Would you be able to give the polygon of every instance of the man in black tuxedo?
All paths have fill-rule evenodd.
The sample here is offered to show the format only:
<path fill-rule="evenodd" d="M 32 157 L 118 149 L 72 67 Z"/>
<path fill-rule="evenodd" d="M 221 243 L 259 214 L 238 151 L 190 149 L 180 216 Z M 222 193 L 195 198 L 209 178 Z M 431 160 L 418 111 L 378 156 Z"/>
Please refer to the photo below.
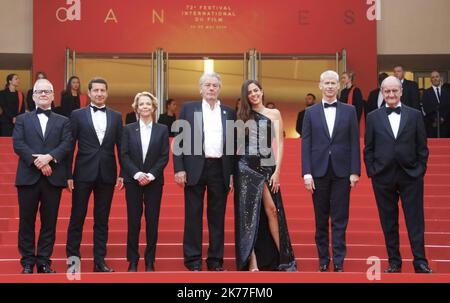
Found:
<path fill-rule="evenodd" d="M 316 242 L 319 258 L 319 271 L 328 271 L 330 259 L 329 254 L 329 219 L 331 216 L 332 228 L 332 240 L 334 271 L 342 273 L 346 250 L 345 234 L 348 222 L 349 212 L 350 189 L 359 181 L 360 169 L 360 154 L 359 131 L 355 107 L 338 101 L 336 97 L 339 89 L 339 75 L 333 71 L 325 71 L 320 77 L 320 88 L 322 92 L 322 101 L 306 110 L 303 124 L 302 143 L 302 172 L 306 189 L 312 193 L 313 197 L 316 227 Z"/>
<path fill-rule="evenodd" d="M 51 112 L 51 104 L 54 98 L 53 86 L 47 79 L 37 80 L 34 86 L 33 98 L 38 109 L 17 116 L 13 133 L 13 145 L 15 153 L 19 156 L 19 160 L 15 182 L 18 192 L 20 222 L 19 227 L 19 236 L 18 245 L 24 274 L 31 274 L 36 264 L 38 273 L 54 273 L 50 258 L 52 254 L 55 240 L 57 218 L 62 190 L 67 184 L 66 160 L 72 146 L 69 120 L 67 118 Z M 35 225 L 38 208 L 40 212 L 41 227 L 36 254 L 35 241 Z"/>
<path fill-rule="evenodd" d="M 78 148 L 73 175 L 68 182 L 68 186 L 72 193 L 72 207 L 68 233 L 66 252 L 68 257 L 76 257 L 81 258 L 80 249 L 83 227 L 88 207 L 89 196 L 94 192 L 94 272 L 112 272 L 113 270 L 106 265 L 105 258 L 107 250 L 108 228 L 109 215 L 115 186 L 120 190 L 123 186 L 123 178 L 117 176 L 115 146 L 119 155 L 122 132 L 122 121 L 121 114 L 106 107 L 107 91 L 108 87 L 105 79 L 95 78 L 88 83 L 88 95 L 91 100 L 90 106 L 73 111 L 70 118 L 74 143 L 78 143 Z M 70 158 L 73 159 L 73 151 Z"/>
<path fill-rule="evenodd" d="M 217 73 L 203 74 L 200 80 L 200 90 L 203 100 L 199 102 L 184 103 L 179 118 L 175 123 L 174 127 L 182 126 L 184 130 L 175 137 L 173 158 L 176 183 L 184 187 L 185 199 L 184 255 L 185 266 L 192 271 L 199 271 L 202 267 L 202 233 L 204 194 L 207 189 L 207 212 L 209 236 L 209 245 L 207 263 L 208 270 L 217 271 L 223 271 L 224 235 L 224 226 L 227 195 L 232 186 L 232 174 L 234 154 L 230 155 L 226 153 L 226 141 L 227 135 L 226 121 L 230 120 L 234 122 L 236 118 L 235 112 L 230 108 L 221 104 L 218 98 L 221 87 L 221 78 Z M 178 145 L 182 139 L 182 145 Z"/>
<path fill-rule="evenodd" d="M 450 137 L 450 95 L 449 91 L 443 88 L 439 71 L 433 71 L 431 74 L 431 78 L 432 86 L 424 91 L 423 100 L 422 98 L 423 109 L 426 115 L 425 118 L 428 138 L 435 138 Z"/>
<path fill-rule="evenodd" d="M 403 93 L 401 99 L 402 104 L 406 105 L 413 108 L 420 110 L 421 109 L 420 104 L 420 95 L 417 83 L 416 82 L 405 79 L 405 73 L 403 65 L 395 65 L 394 68 L 394 75 L 401 81 L 402 85 Z"/>
<path fill-rule="evenodd" d="M 367 114 L 385 105 L 385 103 L 380 87 L 381 87 L 381 83 L 389 76 L 387 73 L 380 73 L 378 76 L 378 88 L 375 89 L 370 92 L 367 103 L 366 102 L 365 114 L 365 118 L 367 121 Z"/>
<path fill-rule="evenodd" d="M 313 105 L 314 105 L 316 98 L 314 94 L 310 93 L 308 93 L 305 98 L 305 109 L 299 112 L 297 117 L 296 126 L 296 130 L 300 137 L 302 136 L 302 128 L 303 124 L 304 116 L 306 109 L 307 108 Z"/>
<path fill-rule="evenodd" d="M 401 198 L 406 224 L 414 259 L 413 263 L 416 273 L 431 273 L 425 254 L 424 241 L 424 177 L 426 170 L 428 156 L 427 139 L 421 112 L 401 103 L 402 87 L 401 83 L 397 78 L 390 76 L 384 80 L 381 87 L 386 105 L 368 115 L 366 126 L 364 156 L 367 174 L 371 178 L 387 249 L 389 260 L 389 266 L 385 272 L 390 273 L 401 272 L 402 261 L 399 248 L 399 225 L 398 220 L 399 212 L 398 205 L 399 195 Z"/>

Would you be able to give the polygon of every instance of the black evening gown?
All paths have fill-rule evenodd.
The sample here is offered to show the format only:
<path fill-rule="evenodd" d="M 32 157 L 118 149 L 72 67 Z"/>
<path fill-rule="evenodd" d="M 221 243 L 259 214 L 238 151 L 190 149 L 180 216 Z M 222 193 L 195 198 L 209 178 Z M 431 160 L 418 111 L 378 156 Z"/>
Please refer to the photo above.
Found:
<path fill-rule="evenodd" d="M 280 250 L 279 252 L 269 230 L 268 220 L 263 205 L 262 196 L 265 183 L 270 191 L 269 182 L 271 176 L 275 170 L 275 162 L 272 151 L 271 142 L 273 137 L 271 132 L 272 122 L 269 118 L 257 112 L 253 112 L 256 127 L 251 127 L 245 137 L 244 154 L 239 151 L 243 148 L 238 146 L 238 157 L 235 179 L 235 192 L 234 196 L 235 208 L 235 218 L 236 256 L 237 270 L 248 270 L 249 262 L 251 253 L 254 248 L 257 259 L 258 269 L 263 270 L 297 271 L 297 268 L 293 250 L 291 244 L 280 191 L 275 194 L 271 192 L 272 199 L 276 205 L 279 228 Z"/>

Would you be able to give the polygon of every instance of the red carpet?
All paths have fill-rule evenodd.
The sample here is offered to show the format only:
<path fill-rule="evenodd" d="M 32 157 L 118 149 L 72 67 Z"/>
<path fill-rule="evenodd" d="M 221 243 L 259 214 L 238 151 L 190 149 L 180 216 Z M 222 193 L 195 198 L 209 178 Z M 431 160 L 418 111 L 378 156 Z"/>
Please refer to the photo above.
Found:
<path fill-rule="evenodd" d="M 381 270 L 385 269 L 387 256 L 374 198 L 369 179 L 364 173 L 356 189 L 352 191 L 350 218 L 347 235 L 348 250 L 345 265 L 345 273 L 340 274 L 328 273 L 317 273 L 317 253 L 314 243 L 314 219 L 311 196 L 304 189 L 300 174 L 300 140 L 288 139 L 285 143 L 285 155 L 282 169 L 281 186 L 291 237 L 300 271 L 296 273 L 235 273 L 234 254 L 233 207 L 232 194 L 228 199 L 225 245 L 225 265 L 228 273 L 187 273 L 183 265 L 182 243 L 184 220 L 183 197 L 182 190 L 174 184 L 172 163 L 166 169 L 166 182 L 162 204 L 158 245 L 155 265 L 157 272 L 132 274 L 124 273 L 127 269 L 126 254 L 126 208 L 124 191 L 115 193 L 110 220 L 110 228 L 107 263 L 118 272 L 112 274 L 92 274 L 92 236 L 93 232 L 92 203 L 86 221 L 83 238 L 82 251 L 82 282 L 347 282 L 368 282 L 366 275 L 368 269 L 367 258 L 374 255 L 381 259 Z M 412 255 L 410 249 L 402 212 L 400 216 L 401 250 L 404 261 L 403 274 L 389 275 L 381 274 L 381 282 L 450 282 L 450 181 L 450 140 L 429 140 L 430 154 L 429 166 L 425 182 L 426 249 L 427 257 L 435 274 L 426 276 L 414 274 L 411 262 Z M 18 215 L 17 196 L 14 181 L 17 164 L 17 158 L 12 149 L 11 139 L 3 137 L 0 141 L 0 282 L 68 282 L 64 273 L 66 268 L 65 251 L 66 232 L 70 214 L 71 200 L 70 193 L 64 192 L 60 208 L 55 249 L 53 254 L 54 268 L 60 274 L 26 276 L 18 275 L 21 269 L 17 244 Z M 204 252 L 206 256 L 207 227 L 204 223 Z M 141 236 L 141 256 L 145 245 L 143 230 Z M 144 267 L 141 261 L 140 270 Z"/>

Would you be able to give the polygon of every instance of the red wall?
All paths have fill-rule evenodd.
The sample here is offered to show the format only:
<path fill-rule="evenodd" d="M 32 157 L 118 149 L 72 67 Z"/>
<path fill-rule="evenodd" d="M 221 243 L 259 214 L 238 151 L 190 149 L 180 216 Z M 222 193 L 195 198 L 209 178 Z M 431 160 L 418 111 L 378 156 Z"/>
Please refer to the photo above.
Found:
<path fill-rule="evenodd" d="M 284 0 L 273 1 L 251 0 L 207 0 L 203 1 L 185 0 L 135 0 L 131 1 L 115 0 L 81 0 L 81 20 L 61 22 L 56 19 L 56 10 L 61 7 L 69 7 L 64 0 L 34 0 L 33 70 L 45 70 L 59 92 L 63 88 L 65 48 L 68 47 L 78 52 L 123 53 L 149 53 L 159 47 L 173 53 L 242 53 L 252 48 L 268 53 L 334 53 L 346 47 L 348 53 L 348 68 L 356 71 L 358 75 L 358 85 L 367 97 L 369 90 L 376 86 L 377 60 L 376 33 L 376 22 L 367 20 L 366 13 L 369 8 L 365 0 Z M 194 16 L 184 16 L 182 12 L 217 12 L 213 8 L 205 10 L 199 7 L 201 2 L 207 5 L 225 6 L 231 9 L 233 17 L 223 17 L 223 22 L 208 22 L 205 17 L 204 22 L 195 22 Z M 160 14 L 164 12 L 164 23 L 151 21 L 153 9 Z M 111 8 L 118 22 L 104 22 Z M 191 28 L 199 25 L 223 28 L 205 29 Z M 196 8 L 188 7 L 196 4 Z"/>

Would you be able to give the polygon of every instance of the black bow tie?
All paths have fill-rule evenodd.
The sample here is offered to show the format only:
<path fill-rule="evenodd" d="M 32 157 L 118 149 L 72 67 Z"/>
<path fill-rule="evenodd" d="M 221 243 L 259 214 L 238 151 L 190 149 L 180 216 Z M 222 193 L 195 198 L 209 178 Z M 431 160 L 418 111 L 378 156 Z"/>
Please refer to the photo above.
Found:
<path fill-rule="evenodd" d="M 387 107 L 386 109 L 387 115 L 389 115 L 394 112 L 398 114 L 401 114 L 401 108 L 400 106 L 395 108 Z"/>
<path fill-rule="evenodd" d="M 36 110 L 36 113 L 39 114 L 44 114 L 48 117 L 49 117 L 51 113 L 51 109 L 46 110 L 42 110 L 44 109 L 38 107 Z"/>
<path fill-rule="evenodd" d="M 335 102 L 331 104 L 327 103 L 324 103 L 324 107 L 325 109 L 331 107 L 335 107 L 336 109 L 337 105 L 337 102 Z"/>
<path fill-rule="evenodd" d="M 100 110 L 100 111 L 105 112 L 106 112 L 106 107 L 98 108 L 100 107 L 92 106 L 91 104 L 91 107 L 94 111 L 94 113 Z"/>

